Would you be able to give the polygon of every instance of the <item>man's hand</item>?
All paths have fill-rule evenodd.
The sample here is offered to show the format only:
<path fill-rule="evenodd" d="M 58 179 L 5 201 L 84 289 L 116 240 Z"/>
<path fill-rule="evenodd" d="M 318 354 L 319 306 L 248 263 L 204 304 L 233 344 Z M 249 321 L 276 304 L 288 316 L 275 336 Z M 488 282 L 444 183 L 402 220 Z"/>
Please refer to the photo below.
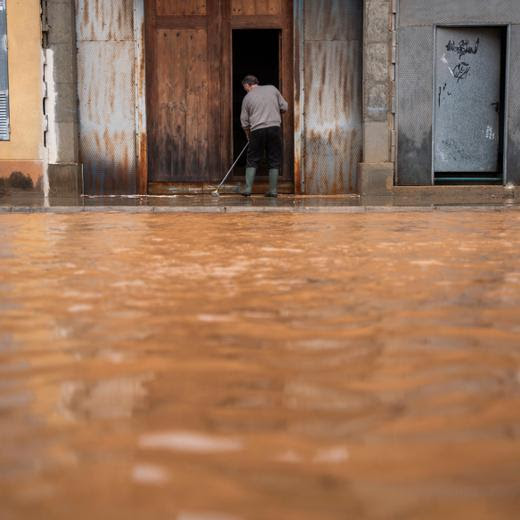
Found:
<path fill-rule="evenodd" d="M 244 131 L 246 135 L 247 140 L 250 141 L 251 130 L 248 128 L 244 128 Z"/>

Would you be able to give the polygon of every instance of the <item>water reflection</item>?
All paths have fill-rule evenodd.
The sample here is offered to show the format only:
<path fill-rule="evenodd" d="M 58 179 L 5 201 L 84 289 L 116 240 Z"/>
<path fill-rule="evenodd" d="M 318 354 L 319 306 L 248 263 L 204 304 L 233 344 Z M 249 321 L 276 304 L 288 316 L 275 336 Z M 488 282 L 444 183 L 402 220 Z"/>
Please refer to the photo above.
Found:
<path fill-rule="evenodd" d="M 68 420 L 111 419 L 130 418 L 136 411 L 145 409 L 147 393 L 145 384 L 152 379 L 153 375 L 138 375 L 133 377 L 121 377 L 94 382 L 76 381 L 66 382 L 61 385 L 60 399 L 57 404 L 57 411 L 64 418 Z M 116 357 L 116 363 L 121 361 Z"/>
<path fill-rule="evenodd" d="M 145 485 L 161 485 L 169 482 L 170 478 L 168 471 L 160 466 L 148 464 L 137 464 L 132 471 L 132 478 L 134 482 Z"/>
<path fill-rule="evenodd" d="M 242 443 L 239 439 L 219 438 L 210 436 L 194 432 L 165 432 L 143 435 L 139 441 L 139 446 L 144 449 L 162 449 L 192 453 L 201 453 L 199 454 L 240 451 L 242 448 Z"/>
<path fill-rule="evenodd" d="M 226 514 L 211 512 L 181 512 L 176 518 L 179 520 L 241 520 L 239 517 Z"/>
<path fill-rule="evenodd" d="M 276 214 L 205 215 L 153 214 L 2 215 L 0 231 L 0 518 L 78 518 L 176 518 L 181 520 L 399 518 L 487 518 L 515 518 L 519 512 L 520 476 L 520 322 L 520 215 L 513 213 L 428 213 L 333 215 Z"/>

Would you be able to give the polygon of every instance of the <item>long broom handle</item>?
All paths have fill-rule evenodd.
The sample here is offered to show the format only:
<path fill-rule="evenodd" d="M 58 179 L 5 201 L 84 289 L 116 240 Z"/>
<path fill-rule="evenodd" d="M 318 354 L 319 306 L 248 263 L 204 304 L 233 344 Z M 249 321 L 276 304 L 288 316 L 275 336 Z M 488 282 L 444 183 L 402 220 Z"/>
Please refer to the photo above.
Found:
<path fill-rule="evenodd" d="M 240 153 L 235 161 L 230 168 L 221 182 L 218 186 L 216 190 L 218 191 L 220 188 L 224 183 L 232 171 L 247 148 L 249 144 L 249 142 L 247 142 L 245 146 Z"/>

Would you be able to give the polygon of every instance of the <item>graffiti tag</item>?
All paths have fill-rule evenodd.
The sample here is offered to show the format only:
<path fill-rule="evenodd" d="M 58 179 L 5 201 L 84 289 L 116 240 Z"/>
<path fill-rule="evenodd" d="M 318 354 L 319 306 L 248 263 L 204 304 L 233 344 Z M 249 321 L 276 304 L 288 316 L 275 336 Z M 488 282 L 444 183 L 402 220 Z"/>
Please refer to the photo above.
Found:
<path fill-rule="evenodd" d="M 448 90 L 447 89 L 447 83 L 445 82 L 443 86 L 438 88 L 438 104 L 440 108 L 442 100 L 443 98 L 443 96 L 444 92 L 447 96 L 451 96 L 453 94 Z"/>
<path fill-rule="evenodd" d="M 462 59 L 465 55 L 470 54 L 477 54 L 479 47 L 481 39 L 477 38 L 475 45 L 471 46 L 469 40 L 462 40 L 457 44 L 454 40 L 450 40 L 447 45 L 446 48 L 448 52 L 453 52 L 457 53 L 459 59 Z"/>
<path fill-rule="evenodd" d="M 464 62 L 460 62 L 453 70 L 453 74 L 458 83 L 460 81 L 466 79 L 471 69 L 470 65 L 468 63 Z"/>

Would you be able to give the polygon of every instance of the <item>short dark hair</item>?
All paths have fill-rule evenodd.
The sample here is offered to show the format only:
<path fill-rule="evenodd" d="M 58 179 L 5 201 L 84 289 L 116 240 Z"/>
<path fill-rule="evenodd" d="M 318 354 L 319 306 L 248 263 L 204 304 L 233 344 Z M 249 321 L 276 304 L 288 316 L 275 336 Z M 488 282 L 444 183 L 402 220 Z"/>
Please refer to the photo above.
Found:
<path fill-rule="evenodd" d="M 259 82 L 258 78 L 252 75 L 246 75 L 242 81 L 242 85 L 248 84 L 249 85 L 258 85 L 259 83 Z"/>

